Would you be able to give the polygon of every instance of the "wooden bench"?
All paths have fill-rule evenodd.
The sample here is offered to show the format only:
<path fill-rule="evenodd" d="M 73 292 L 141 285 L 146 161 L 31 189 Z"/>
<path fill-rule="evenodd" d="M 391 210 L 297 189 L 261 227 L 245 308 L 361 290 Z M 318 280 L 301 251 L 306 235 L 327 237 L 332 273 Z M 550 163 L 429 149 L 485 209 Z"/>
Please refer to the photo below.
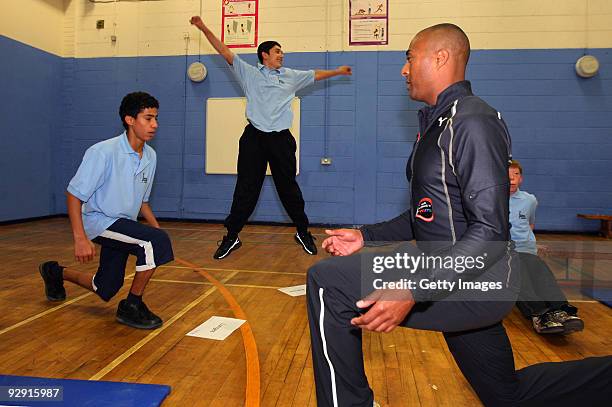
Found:
<path fill-rule="evenodd" d="M 610 239 L 612 238 L 612 215 L 592 214 L 577 214 L 578 217 L 586 219 L 601 220 L 600 233 L 603 237 Z"/>

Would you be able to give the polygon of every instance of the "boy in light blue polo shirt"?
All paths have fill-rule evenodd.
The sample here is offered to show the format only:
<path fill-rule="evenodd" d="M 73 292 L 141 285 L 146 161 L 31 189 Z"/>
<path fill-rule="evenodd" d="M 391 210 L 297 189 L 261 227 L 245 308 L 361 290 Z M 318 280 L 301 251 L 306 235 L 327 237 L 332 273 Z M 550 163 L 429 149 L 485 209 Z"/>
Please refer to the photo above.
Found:
<path fill-rule="evenodd" d="M 515 248 L 516 252 L 529 253 L 533 255 L 537 255 L 537 249 L 535 236 L 532 228 L 535 223 L 535 214 L 538 203 L 535 196 L 518 188 L 518 184 L 511 184 L 511 189 L 516 185 L 516 192 L 511 192 L 510 201 L 510 222 L 512 226 L 511 231 L 512 238 L 515 243 Z M 511 167 L 511 172 L 517 171 L 517 167 Z M 522 176 L 518 179 L 522 180 Z"/>
<path fill-rule="evenodd" d="M 190 22 L 202 31 L 210 43 L 230 66 L 245 94 L 247 101 L 246 116 L 249 122 L 240 139 L 237 169 L 238 175 L 231 210 L 224 223 L 227 233 L 213 256 L 216 259 L 223 259 L 242 245 L 238 235 L 255 208 L 265 177 L 266 168 L 269 163 L 273 179 L 282 204 L 298 230 L 293 239 L 309 254 L 314 255 L 318 252 L 312 236 L 308 230 L 309 222 L 304 210 L 305 203 L 299 186 L 296 181 L 296 142 L 289 129 L 292 123 L 291 102 L 297 91 L 318 81 L 340 75 L 352 75 L 351 67 L 341 66 L 334 70 L 316 70 L 300 71 L 283 67 L 283 52 L 279 43 L 272 41 L 262 42 L 258 48 L 259 65 L 255 66 L 246 63 L 217 38 L 198 16 L 193 16 Z"/>
<path fill-rule="evenodd" d="M 561 333 L 566 334 L 582 330 L 584 326 L 583 322 L 577 315 L 577 308 L 569 304 L 550 269 L 544 261 L 538 257 L 537 252 L 536 239 L 533 231 L 535 224 L 535 214 L 537 206 L 537 200 L 535 196 L 519 189 L 523 181 L 522 168 L 518 161 L 513 160 L 509 168 L 510 190 L 510 220 L 511 226 L 510 233 L 520 260 L 521 278 L 521 288 L 517 301 L 517 307 L 526 318 L 531 320 L 535 331 L 541 334 Z"/>
<path fill-rule="evenodd" d="M 95 144 L 86 151 L 80 166 L 67 188 L 67 206 L 73 234 L 75 257 L 78 262 L 84 263 L 93 259 L 95 255 L 94 242 L 101 246 L 99 267 L 95 274 L 81 272 L 61 266 L 55 261 L 48 261 L 40 265 L 39 270 L 44 282 L 46 297 L 52 301 L 62 301 L 67 296 L 62 281 L 67 280 L 95 292 L 105 301 L 109 301 L 123 285 L 127 259 L 130 254 L 136 256 L 136 272 L 127 298 L 120 301 L 116 316 L 118 322 L 140 329 L 154 329 L 162 325 L 162 320 L 148 309 L 142 300 L 144 289 L 157 267 L 173 260 L 172 248 L 168 235 L 160 227 L 148 203 L 156 167 L 156 152 L 146 143 L 153 138 L 158 126 L 157 122 L 159 103 L 155 98 L 143 92 L 133 92 L 123 98 L 119 112 L 125 131 L 118 136 Z M 139 213 L 145 218 L 149 225 L 138 223 L 137 218 Z"/>

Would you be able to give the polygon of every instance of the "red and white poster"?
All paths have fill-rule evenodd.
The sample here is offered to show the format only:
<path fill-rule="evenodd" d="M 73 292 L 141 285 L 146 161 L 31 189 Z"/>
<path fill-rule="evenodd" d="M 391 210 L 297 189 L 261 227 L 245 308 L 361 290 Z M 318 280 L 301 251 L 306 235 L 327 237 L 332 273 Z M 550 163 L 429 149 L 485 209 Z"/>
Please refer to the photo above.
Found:
<path fill-rule="evenodd" d="M 258 18 L 258 4 L 259 0 L 222 0 L 222 40 L 229 48 L 252 47 L 257 47 Z"/>
<path fill-rule="evenodd" d="M 349 45 L 388 45 L 388 0 L 350 0 L 349 5 Z"/>

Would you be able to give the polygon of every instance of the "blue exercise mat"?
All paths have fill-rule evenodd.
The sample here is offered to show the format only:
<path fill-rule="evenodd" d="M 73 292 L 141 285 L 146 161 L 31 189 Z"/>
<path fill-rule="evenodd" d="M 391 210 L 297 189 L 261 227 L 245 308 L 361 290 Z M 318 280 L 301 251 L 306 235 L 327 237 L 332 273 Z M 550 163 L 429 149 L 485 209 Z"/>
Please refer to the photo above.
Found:
<path fill-rule="evenodd" d="M 0 375 L 0 406 L 38 406 L 113 407 L 149 407 L 160 406 L 171 390 L 170 386 L 165 385 L 79 380 Z"/>
<path fill-rule="evenodd" d="M 582 294 L 586 295 L 612 308 L 612 288 L 605 288 L 597 287 L 599 288 L 583 289 L 581 290 Z"/>

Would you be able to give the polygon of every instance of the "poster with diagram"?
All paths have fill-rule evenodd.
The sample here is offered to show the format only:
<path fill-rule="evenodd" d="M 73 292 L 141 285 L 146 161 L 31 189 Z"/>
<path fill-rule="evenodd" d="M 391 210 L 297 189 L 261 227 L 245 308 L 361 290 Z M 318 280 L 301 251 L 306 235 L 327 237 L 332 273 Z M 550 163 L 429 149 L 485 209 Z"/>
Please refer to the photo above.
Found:
<path fill-rule="evenodd" d="M 388 0 L 349 0 L 349 45 L 388 45 Z"/>
<path fill-rule="evenodd" d="M 222 34 L 221 39 L 229 48 L 250 47 L 257 47 L 258 18 L 258 4 L 259 0 L 222 0 Z"/>

